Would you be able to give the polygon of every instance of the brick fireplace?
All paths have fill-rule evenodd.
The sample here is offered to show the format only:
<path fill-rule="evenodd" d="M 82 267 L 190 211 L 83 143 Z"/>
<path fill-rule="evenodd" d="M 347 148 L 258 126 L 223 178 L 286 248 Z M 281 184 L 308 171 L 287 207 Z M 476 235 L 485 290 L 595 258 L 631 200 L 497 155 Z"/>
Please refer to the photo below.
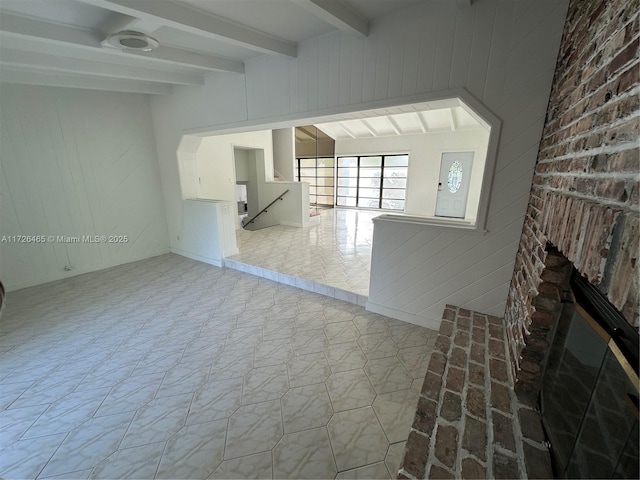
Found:
<path fill-rule="evenodd" d="M 573 0 L 569 6 L 526 216 L 509 293 L 505 315 L 509 352 L 516 381 L 515 389 L 521 401 L 530 404 L 536 397 L 542 360 L 548 345 L 546 336 L 551 318 L 549 303 L 559 282 L 556 258 L 548 258 L 547 243 L 556 247 L 589 282 L 597 287 L 635 328 L 639 323 L 639 268 L 638 261 L 639 235 L 639 127 L 638 2 L 625 0 L 603 0 L 583 1 Z"/>
<path fill-rule="evenodd" d="M 554 474 L 539 414 L 539 392 L 547 357 L 573 266 L 622 313 L 625 321 L 637 330 L 640 323 L 639 313 L 640 147 L 639 24 L 637 0 L 570 0 L 525 219 L 503 320 L 450 306 L 445 309 L 436 348 L 431 358 L 398 478 L 549 478 Z"/>

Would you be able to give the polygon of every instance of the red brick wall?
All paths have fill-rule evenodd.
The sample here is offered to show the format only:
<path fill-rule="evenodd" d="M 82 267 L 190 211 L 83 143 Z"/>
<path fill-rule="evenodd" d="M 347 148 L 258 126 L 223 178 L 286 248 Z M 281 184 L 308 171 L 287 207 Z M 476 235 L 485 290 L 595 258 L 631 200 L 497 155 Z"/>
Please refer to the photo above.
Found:
<path fill-rule="evenodd" d="M 639 230 L 639 48 L 638 0 L 572 0 L 567 15 L 528 207 L 505 313 L 512 357 L 518 367 L 520 355 L 538 318 L 534 299 L 540 292 L 547 254 L 544 248 L 549 241 L 616 305 L 631 324 L 638 326 L 639 280 L 640 268 L 638 264 Z"/>

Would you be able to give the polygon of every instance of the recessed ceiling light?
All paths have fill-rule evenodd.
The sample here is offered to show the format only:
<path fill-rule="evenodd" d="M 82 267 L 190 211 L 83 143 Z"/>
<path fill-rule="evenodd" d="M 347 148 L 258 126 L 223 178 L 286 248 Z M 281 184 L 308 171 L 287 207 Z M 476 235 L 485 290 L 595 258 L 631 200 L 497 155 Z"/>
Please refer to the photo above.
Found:
<path fill-rule="evenodd" d="M 107 36 L 107 42 L 114 47 L 119 48 L 125 51 L 141 51 L 146 52 L 154 50 L 159 46 L 159 42 L 155 39 L 141 32 L 131 31 L 126 30 Z"/>

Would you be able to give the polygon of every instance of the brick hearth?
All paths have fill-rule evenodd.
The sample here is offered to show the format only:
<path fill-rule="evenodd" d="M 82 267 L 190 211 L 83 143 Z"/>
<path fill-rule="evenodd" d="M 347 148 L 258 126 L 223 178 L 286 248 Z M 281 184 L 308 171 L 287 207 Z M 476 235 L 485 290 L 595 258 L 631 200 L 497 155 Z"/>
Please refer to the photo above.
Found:
<path fill-rule="evenodd" d="M 448 305 L 444 312 L 440 330 L 421 392 L 415 418 L 405 451 L 398 478 L 548 478 L 552 476 L 548 451 L 544 445 L 544 437 L 537 412 L 519 402 L 513 389 L 513 378 L 507 355 L 505 326 L 503 319 Z"/>

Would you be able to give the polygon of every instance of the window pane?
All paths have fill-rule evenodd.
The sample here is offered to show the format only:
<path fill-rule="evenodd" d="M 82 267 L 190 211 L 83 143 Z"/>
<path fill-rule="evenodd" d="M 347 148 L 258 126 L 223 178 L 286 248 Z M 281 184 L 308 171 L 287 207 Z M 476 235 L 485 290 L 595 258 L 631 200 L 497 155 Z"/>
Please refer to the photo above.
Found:
<path fill-rule="evenodd" d="M 337 200 L 337 205 L 346 206 L 350 206 L 355 207 L 356 205 L 356 200 L 355 198 L 343 197 L 338 197 Z"/>
<path fill-rule="evenodd" d="M 386 178 L 395 177 L 399 177 L 406 178 L 407 174 L 407 168 L 405 167 L 393 167 L 391 168 L 385 168 L 384 173 L 384 177 Z"/>
<path fill-rule="evenodd" d="M 325 158 L 319 158 L 317 159 L 318 163 L 317 166 L 320 167 L 329 167 L 333 168 L 334 166 L 334 158 L 327 157 Z"/>
<path fill-rule="evenodd" d="M 334 196 L 333 195 L 333 187 L 317 187 L 317 194 L 322 195 Z"/>
<path fill-rule="evenodd" d="M 378 198 L 380 193 L 379 189 L 375 189 L 363 188 L 362 187 L 358 190 L 360 198 L 361 197 Z"/>
<path fill-rule="evenodd" d="M 360 166 L 363 167 L 381 167 L 382 157 L 361 157 L 360 162 Z"/>
<path fill-rule="evenodd" d="M 300 180 L 301 182 L 310 183 L 308 184 L 314 183 L 314 178 L 310 177 L 310 178 L 302 176 L 301 176 Z"/>
<path fill-rule="evenodd" d="M 360 171 L 360 176 L 363 177 L 380 177 L 381 175 L 381 170 L 378 168 L 361 168 Z M 385 176 L 387 176 L 386 173 L 385 171 Z"/>
<path fill-rule="evenodd" d="M 393 178 L 385 178 L 383 181 L 383 187 L 400 188 L 406 188 L 406 184 L 407 180 L 404 178 L 391 177 Z"/>
<path fill-rule="evenodd" d="M 333 196 L 326 196 L 319 195 L 317 198 L 318 203 L 325 205 L 333 205 Z"/>
<path fill-rule="evenodd" d="M 366 199 L 360 198 L 358 204 L 359 207 L 364 208 L 379 208 L 379 200 L 377 199 Z"/>
<path fill-rule="evenodd" d="M 316 182 L 318 186 L 322 186 L 331 187 L 333 188 L 334 184 L 334 179 L 332 178 L 325 178 L 319 177 Z"/>
<path fill-rule="evenodd" d="M 397 199 L 404 200 L 405 196 L 405 190 L 403 189 L 384 189 L 382 195 L 384 200 L 385 199 Z"/>
<path fill-rule="evenodd" d="M 329 177 L 333 178 L 334 174 L 334 169 L 332 168 L 318 168 L 317 171 L 317 175 L 320 177 Z"/>
<path fill-rule="evenodd" d="M 357 165 L 357 157 L 339 157 L 338 160 L 338 166 L 341 167 L 356 167 Z"/>
<path fill-rule="evenodd" d="M 360 178 L 360 185 L 361 187 L 370 188 L 378 188 L 379 190 L 381 179 L 379 178 L 373 178 L 363 177 L 365 178 Z"/>
<path fill-rule="evenodd" d="M 316 195 L 317 191 L 315 186 L 310 186 L 309 189 L 309 195 L 312 196 Z"/>
<path fill-rule="evenodd" d="M 354 187 L 357 186 L 357 179 L 355 178 L 338 178 L 338 186 L 350 186 Z"/>
<path fill-rule="evenodd" d="M 300 166 L 304 168 L 305 167 L 314 167 L 315 169 L 316 163 L 316 159 L 314 158 L 304 158 L 300 159 Z"/>
<path fill-rule="evenodd" d="M 355 197 L 356 195 L 356 188 L 346 188 L 338 187 L 337 191 L 337 195 L 342 196 L 346 196 Z"/>
<path fill-rule="evenodd" d="M 400 155 L 396 156 L 385 156 L 385 169 L 386 167 L 403 166 L 408 166 L 408 156 L 406 155 Z"/>
<path fill-rule="evenodd" d="M 404 210 L 404 204 L 405 204 L 404 200 L 382 200 L 382 208 L 385 209 Z"/>
<path fill-rule="evenodd" d="M 315 169 L 305 168 L 301 168 L 300 171 L 300 176 L 303 177 L 315 177 Z"/>
<path fill-rule="evenodd" d="M 338 168 L 338 177 L 357 177 L 358 168 Z"/>

